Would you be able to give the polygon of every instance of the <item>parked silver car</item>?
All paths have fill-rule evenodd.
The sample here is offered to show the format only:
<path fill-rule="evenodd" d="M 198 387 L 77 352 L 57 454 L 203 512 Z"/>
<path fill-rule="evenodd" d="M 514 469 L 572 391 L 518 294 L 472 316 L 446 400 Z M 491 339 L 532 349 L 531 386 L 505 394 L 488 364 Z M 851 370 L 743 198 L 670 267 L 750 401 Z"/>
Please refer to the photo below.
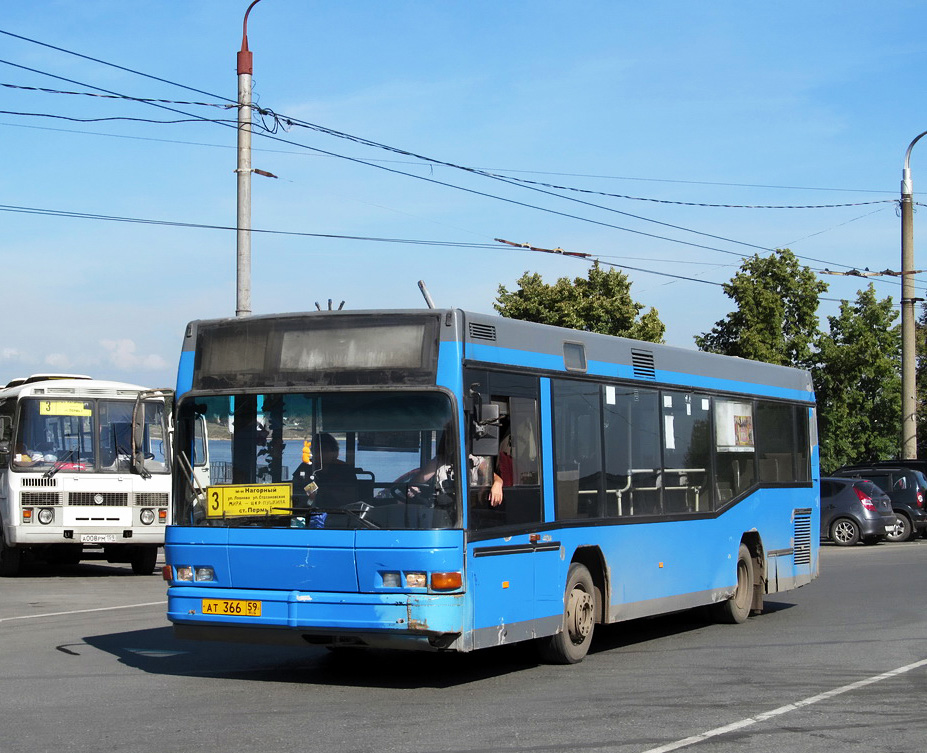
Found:
<path fill-rule="evenodd" d="M 895 530 L 897 522 L 890 497 L 872 482 L 856 478 L 834 477 L 823 477 L 820 482 L 821 494 L 821 540 L 828 539 L 841 546 L 852 546 L 861 541 L 866 544 L 872 544 L 883 540 Z"/>

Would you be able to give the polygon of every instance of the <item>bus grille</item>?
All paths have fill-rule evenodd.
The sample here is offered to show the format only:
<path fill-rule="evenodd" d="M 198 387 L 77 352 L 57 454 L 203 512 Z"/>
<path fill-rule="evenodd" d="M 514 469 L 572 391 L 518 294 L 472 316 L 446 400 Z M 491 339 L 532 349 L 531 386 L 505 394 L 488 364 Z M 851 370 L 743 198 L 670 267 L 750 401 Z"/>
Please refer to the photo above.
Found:
<path fill-rule="evenodd" d="M 101 506 L 128 506 L 128 494 L 124 492 L 120 493 L 106 492 L 70 492 L 68 496 L 68 504 L 74 506 L 88 506 L 92 507 Z M 101 499 L 97 501 L 96 497 Z"/>
<path fill-rule="evenodd" d="M 168 493 L 144 492 L 146 493 L 135 493 L 134 504 L 138 506 L 160 507 L 164 507 L 168 506 Z"/>
<path fill-rule="evenodd" d="M 793 560 L 794 565 L 806 565 L 811 563 L 811 509 L 798 509 L 794 511 Z"/>
<path fill-rule="evenodd" d="M 31 478 L 27 477 L 22 479 L 22 487 L 40 487 L 53 488 L 57 486 L 57 478 L 46 478 L 42 477 L 36 478 Z"/>
<path fill-rule="evenodd" d="M 20 497 L 22 505 L 39 506 L 56 505 L 60 505 L 60 494 L 57 492 L 22 492 Z"/>

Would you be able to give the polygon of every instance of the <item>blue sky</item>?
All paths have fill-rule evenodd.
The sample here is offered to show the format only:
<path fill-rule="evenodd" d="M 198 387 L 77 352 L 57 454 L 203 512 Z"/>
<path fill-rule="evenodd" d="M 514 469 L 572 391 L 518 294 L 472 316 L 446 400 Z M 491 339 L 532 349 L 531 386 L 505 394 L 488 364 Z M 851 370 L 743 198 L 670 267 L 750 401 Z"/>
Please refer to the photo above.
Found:
<path fill-rule="evenodd" d="M 669 344 L 687 347 L 732 308 L 721 289 L 746 255 L 788 246 L 814 269 L 900 269 L 900 221 L 895 208 L 906 147 L 927 125 L 922 73 L 927 69 L 927 3 L 888 0 L 851 2 L 453 2 L 260 0 L 248 23 L 256 103 L 278 114 L 436 160 L 508 176 L 647 201 L 558 190 L 554 196 L 300 127 L 281 127 L 273 140 L 254 135 L 253 165 L 279 178 L 253 177 L 252 227 L 294 233 L 428 241 L 464 245 L 424 245 L 266 233 L 253 234 L 252 307 L 255 314 L 308 310 L 331 299 L 352 309 L 424 307 L 416 281 L 424 279 L 436 304 L 490 313 L 500 283 L 511 290 L 525 271 L 539 272 L 546 281 L 586 275 L 587 262 L 495 245 L 496 238 L 590 254 L 606 262 L 703 280 L 699 283 L 629 270 L 634 299 L 659 311 Z M 235 315 L 235 231 L 96 220 L 25 212 L 25 208 L 230 228 L 236 218 L 235 128 L 215 122 L 160 123 L 183 115 L 133 101 L 10 88 L 35 87 L 71 92 L 113 91 L 130 97 L 217 104 L 237 96 L 235 62 L 247 0 L 167 0 L 156 2 L 38 0 L 5 5 L 0 20 L 3 168 L 1 246 L 4 315 L 0 319 L 0 382 L 39 371 L 73 372 L 155 386 L 172 386 L 186 321 Z M 855 298 L 861 279 L 826 275 L 829 299 Z M 171 104 L 198 117 L 234 122 L 235 109 Z M 912 152 L 915 199 L 927 182 L 927 146 Z M 750 209 L 690 205 L 852 205 L 824 209 Z M 923 267 L 924 220 L 915 215 L 916 267 Z M 165 83 L 35 43 L 43 43 L 172 82 Z M 877 294 L 900 298 L 898 280 L 878 279 Z M 836 313 L 837 302 L 824 301 L 821 316 Z"/>

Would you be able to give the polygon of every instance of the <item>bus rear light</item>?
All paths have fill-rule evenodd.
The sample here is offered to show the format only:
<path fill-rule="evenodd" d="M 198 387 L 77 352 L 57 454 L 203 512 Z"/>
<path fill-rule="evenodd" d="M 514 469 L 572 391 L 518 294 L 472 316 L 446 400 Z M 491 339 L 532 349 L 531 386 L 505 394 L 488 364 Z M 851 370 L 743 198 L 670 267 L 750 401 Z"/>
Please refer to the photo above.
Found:
<path fill-rule="evenodd" d="M 461 588 L 462 584 L 462 576 L 461 572 L 433 572 L 431 575 L 431 588 L 434 590 L 455 590 Z"/>
<path fill-rule="evenodd" d="M 22 523 L 27 524 L 32 522 L 33 512 L 33 508 L 22 508 Z"/>
<path fill-rule="evenodd" d="M 47 525 L 53 522 L 54 518 L 54 510 L 47 508 L 43 508 L 39 510 L 37 518 L 42 525 Z"/>
<path fill-rule="evenodd" d="M 427 574 L 423 572 L 405 572 L 406 587 L 411 588 L 427 588 Z"/>

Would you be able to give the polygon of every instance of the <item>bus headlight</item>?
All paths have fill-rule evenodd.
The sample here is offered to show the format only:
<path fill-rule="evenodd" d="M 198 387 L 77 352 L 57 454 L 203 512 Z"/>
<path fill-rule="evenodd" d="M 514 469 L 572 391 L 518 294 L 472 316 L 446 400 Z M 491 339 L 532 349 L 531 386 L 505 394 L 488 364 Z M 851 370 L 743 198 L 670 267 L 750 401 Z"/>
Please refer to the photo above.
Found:
<path fill-rule="evenodd" d="M 54 510 L 47 508 L 43 508 L 39 510 L 37 518 L 38 517 L 39 523 L 47 525 L 53 522 L 54 518 Z"/>
<path fill-rule="evenodd" d="M 427 575 L 423 572 L 406 572 L 405 575 L 406 583 L 406 587 L 411 588 L 427 588 Z"/>
<path fill-rule="evenodd" d="M 143 525 L 150 525 L 154 522 L 155 518 L 155 514 L 153 510 L 147 508 L 140 511 L 140 519 Z"/>

